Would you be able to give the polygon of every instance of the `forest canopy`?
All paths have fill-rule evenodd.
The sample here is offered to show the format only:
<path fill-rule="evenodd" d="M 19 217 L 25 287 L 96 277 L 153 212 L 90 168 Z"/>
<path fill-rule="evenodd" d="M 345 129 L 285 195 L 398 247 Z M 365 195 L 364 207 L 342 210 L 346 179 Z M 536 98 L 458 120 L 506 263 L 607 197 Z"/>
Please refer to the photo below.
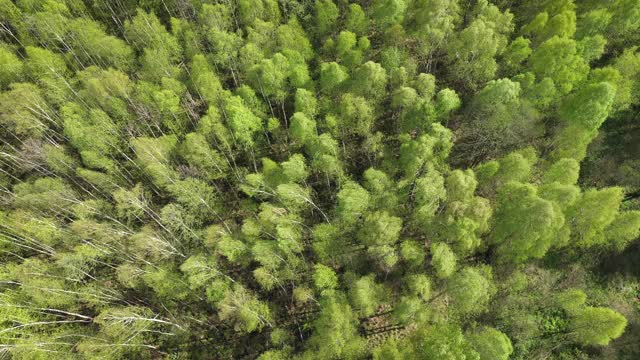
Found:
<path fill-rule="evenodd" d="M 0 0 L 0 359 L 219 359 L 530 360 L 639 359 L 640 355 L 640 146 L 640 0 L 360 0 Z"/>

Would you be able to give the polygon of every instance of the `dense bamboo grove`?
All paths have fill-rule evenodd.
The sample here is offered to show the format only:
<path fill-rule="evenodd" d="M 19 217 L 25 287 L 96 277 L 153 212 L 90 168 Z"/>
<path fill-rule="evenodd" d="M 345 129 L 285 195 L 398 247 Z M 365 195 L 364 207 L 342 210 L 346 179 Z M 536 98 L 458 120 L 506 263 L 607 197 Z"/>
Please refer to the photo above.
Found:
<path fill-rule="evenodd" d="M 543 0 L 539 1 L 481 0 L 0 0 L 0 359 L 374 359 L 379 360 L 640 359 L 639 245 L 640 223 L 640 125 L 640 0 Z"/>

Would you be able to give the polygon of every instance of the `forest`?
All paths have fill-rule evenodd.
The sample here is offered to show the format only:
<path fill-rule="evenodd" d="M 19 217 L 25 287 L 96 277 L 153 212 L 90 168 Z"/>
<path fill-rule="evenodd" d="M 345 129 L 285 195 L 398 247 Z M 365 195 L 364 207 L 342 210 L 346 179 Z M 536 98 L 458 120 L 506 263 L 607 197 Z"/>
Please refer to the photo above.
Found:
<path fill-rule="evenodd" d="M 640 139 L 640 0 L 0 0 L 0 360 L 162 359 L 355 360 L 533 360 L 640 359 Z"/>

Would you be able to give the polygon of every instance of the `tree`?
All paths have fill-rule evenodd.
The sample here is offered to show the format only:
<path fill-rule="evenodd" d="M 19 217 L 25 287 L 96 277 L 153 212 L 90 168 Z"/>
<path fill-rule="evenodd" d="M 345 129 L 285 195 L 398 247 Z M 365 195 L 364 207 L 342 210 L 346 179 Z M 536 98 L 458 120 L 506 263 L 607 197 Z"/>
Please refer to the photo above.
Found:
<path fill-rule="evenodd" d="M 506 38 L 513 29 L 511 22 L 513 16 L 508 12 L 502 13 L 493 5 L 489 5 L 487 1 L 480 1 L 475 8 L 476 18 L 447 45 L 447 60 L 451 65 L 452 69 L 450 75 L 471 89 L 475 89 L 480 85 L 493 78 L 497 70 L 497 65 L 495 57 L 503 52 L 506 45 Z"/>
<path fill-rule="evenodd" d="M 572 4 L 565 8 L 554 9 L 547 5 L 546 11 L 538 13 L 532 21 L 522 27 L 523 33 L 531 37 L 537 44 L 555 36 L 566 38 L 572 38 L 576 30 L 576 14 L 574 10 L 575 6 Z"/>
<path fill-rule="evenodd" d="M 510 181 L 520 182 L 524 183 L 530 181 L 535 166 L 538 158 L 533 148 L 527 148 L 509 154 L 498 160 L 498 168 L 495 172 L 492 177 L 493 184 L 499 188 Z"/>
<path fill-rule="evenodd" d="M 0 47 L 0 62 L 4 65 L 0 71 L 0 88 L 5 89 L 12 83 L 17 82 L 23 77 L 23 64 L 13 52 L 10 48 L 2 46 L 4 47 Z"/>
<path fill-rule="evenodd" d="M 530 40 L 521 36 L 511 41 L 507 47 L 502 55 L 501 60 L 501 64 L 507 70 L 505 71 L 514 72 L 519 69 L 523 62 L 531 55 L 532 51 L 530 44 Z"/>
<path fill-rule="evenodd" d="M 206 59 L 203 55 L 199 54 L 194 56 L 191 63 L 191 80 L 196 90 L 200 95 L 205 100 L 211 105 L 215 105 L 217 104 L 222 91 L 222 86 L 219 79 L 211 69 Z"/>
<path fill-rule="evenodd" d="M 10 86 L 10 90 L 5 92 L 0 93 L 0 121 L 7 131 L 1 136 L 12 142 L 9 138 L 11 134 L 22 138 L 39 137 L 47 130 L 52 119 L 52 110 L 44 98 L 42 92 L 37 86 L 27 83 L 15 83 Z"/>
<path fill-rule="evenodd" d="M 567 223 L 571 225 L 572 245 L 579 247 L 590 247 L 603 244 L 606 240 L 604 231 L 608 225 L 612 223 L 618 214 L 619 207 L 622 199 L 622 189 L 614 187 L 600 190 L 593 189 L 585 192 L 580 196 L 566 212 Z"/>
<path fill-rule="evenodd" d="M 400 137 L 401 140 L 399 164 L 406 176 L 411 177 L 418 175 L 419 173 L 427 163 L 431 163 L 437 169 L 448 156 L 452 146 L 452 133 L 445 127 L 437 123 L 433 123 L 429 128 L 428 133 L 422 135 L 414 140 L 409 137 Z"/>
<path fill-rule="evenodd" d="M 124 24 L 125 36 L 130 43 L 139 51 L 146 47 L 151 48 L 159 48 L 166 47 L 171 51 L 176 53 L 180 51 L 179 46 L 161 23 L 158 18 L 154 13 L 148 13 L 138 9 L 135 16 Z"/>
<path fill-rule="evenodd" d="M 276 1 L 270 0 L 254 2 L 243 0 L 238 2 L 238 9 L 241 21 L 246 26 L 251 25 L 255 19 L 262 19 L 278 23 L 281 15 Z"/>
<path fill-rule="evenodd" d="M 201 180 L 193 178 L 188 178 L 176 181 L 166 187 L 167 190 L 192 218 L 194 222 L 201 224 L 208 218 L 216 215 L 220 210 L 220 205 L 214 188 Z"/>
<path fill-rule="evenodd" d="M 617 78 L 616 85 L 616 100 L 614 104 L 614 109 L 623 110 L 633 103 L 637 103 L 640 98 L 640 89 L 637 82 L 633 81 L 639 72 L 638 71 L 638 64 L 640 64 L 640 57 L 633 48 L 626 50 L 614 60 L 613 66 L 618 72 L 620 76 Z"/>
<path fill-rule="evenodd" d="M 377 310 L 379 305 L 388 299 L 388 291 L 383 284 L 376 283 L 374 273 L 360 278 L 350 285 L 349 293 L 348 294 L 351 305 L 358 311 L 359 315 L 366 317 L 374 314 Z"/>
<path fill-rule="evenodd" d="M 94 107 L 100 108 L 108 114 L 114 121 L 124 123 L 130 115 L 127 101 L 132 97 L 134 88 L 133 84 L 127 75 L 117 70 L 113 69 L 104 70 L 95 66 L 91 66 L 75 75 L 83 86 L 77 92 L 84 102 Z M 66 91 L 63 94 L 69 95 Z"/>
<path fill-rule="evenodd" d="M 148 202 L 144 193 L 144 189 L 140 183 L 130 190 L 127 190 L 123 188 L 118 190 L 112 194 L 113 197 L 116 202 L 116 208 L 119 218 L 122 219 L 128 223 L 132 223 L 143 219 L 148 206 Z"/>
<path fill-rule="evenodd" d="M 568 123 L 582 126 L 587 129 L 598 129 L 608 116 L 612 106 L 616 90 L 610 83 L 602 82 L 603 83 L 592 84 L 584 87 L 567 98 L 561 105 L 559 111 L 559 117 Z"/>
<path fill-rule="evenodd" d="M 262 120 L 255 115 L 246 105 L 240 97 L 236 96 L 231 96 L 224 99 L 224 113 L 230 129 L 239 145 L 245 147 L 251 148 L 255 142 L 255 136 L 263 129 Z"/>
<path fill-rule="evenodd" d="M 428 300 L 431 295 L 431 281 L 426 275 L 422 274 L 414 274 L 406 277 L 406 286 L 408 291 L 410 295 L 414 296 L 424 301 Z"/>
<path fill-rule="evenodd" d="M 69 25 L 70 33 L 68 43 L 77 59 L 77 61 L 85 67 L 92 65 L 97 65 L 105 68 L 112 67 L 125 71 L 129 69 L 133 61 L 133 53 L 131 48 L 122 40 L 111 35 L 107 35 L 98 23 L 86 18 L 80 18 L 72 21 Z"/>
<path fill-rule="evenodd" d="M 513 352 L 513 347 L 509 338 L 503 333 L 493 328 L 485 327 L 469 334 L 465 336 L 480 356 L 480 360 L 487 360 L 491 359 L 500 360 L 507 360 Z"/>
<path fill-rule="evenodd" d="M 434 216 L 446 197 L 446 190 L 444 185 L 445 181 L 442 175 L 436 169 L 429 169 L 426 174 L 415 181 L 414 196 L 416 205 L 415 216 L 417 222 L 422 226 L 427 226 Z"/>
<path fill-rule="evenodd" d="M 607 345 L 610 341 L 619 337 L 623 332 L 627 324 L 625 317 L 612 309 L 599 307 L 585 307 L 577 312 L 572 318 L 570 324 L 571 336 L 578 342 L 587 345 Z"/>
<path fill-rule="evenodd" d="M 542 182 L 546 184 L 551 184 L 555 182 L 562 184 L 569 185 L 573 185 L 578 181 L 579 175 L 580 165 L 575 159 L 564 158 L 557 161 L 550 166 L 543 175 Z"/>
<path fill-rule="evenodd" d="M 346 29 L 358 35 L 365 33 L 368 27 L 368 19 L 365 13 L 360 5 L 356 4 L 349 4 L 349 10 L 345 22 Z"/>
<path fill-rule="evenodd" d="M 423 245 L 413 240 L 405 240 L 400 243 L 400 253 L 401 257 L 404 261 L 407 266 L 412 267 L 418 268 L 422 265 L 425 260 L 426 256 L 426 252 Z"/>
<path fill-rule="evenodd" d="M 398 205 L 398 196 L 393 192 L 395 185 L 390 177 L 383 171 L 373 168 L 368 168 L 363 174 L 364 182 L 364 186 L 371 196 L 370 197 L 373 208 L 375 209 L 392 211 Z"/>
<path fill-rule="evenodd" d="M 455 28 L 461 20 L 460 7 L 457 1 L 445 0 L 420 0 L 413 3 L 413 10 L 409 12 L 407 20 L 406 18 L 407 27 L 411 32 L 420 42 L 419 52 L 428 56 L 443 46 L 445 41 L 453 34 Z"/>
<path fill-rule="evenodd" d="M 322 63 L 320 66 L 320 78 L 319 82 L 320 88 L 325 94 L 331 94 L 344 82 L 349 78 L 348 74 L 342 66 L 335 62 L 329 63 Z"/>
<path fill-rule="evenodd" d="M 401 352 L 406 358 L 425 360 L 446 359 L 455 359 L 476 360 L 480 359 L 479 355 L 465 339 L 460 329 L 454 325 L 438 325 L 421 329 L 408 339 L 408 343 L 404 346 Z"/>
<path fill-rule="evenodd" d="M 477 181 L 474 173 L 471 169 L 464 170 L 457 170 L 453 170 L 447 177 L 445 182 L 447 193 L 447 198 L 450 202 L 457 201 L 463 201 L 467 200 L 473 196 L 477 186 Z"/>
<path fill-rule="evenodd" d="M 637 238 L 640 234 L 640 212 L 636 211 L 625 211 L 619 213 L 613 221 L 606 228 L 605 232 L 607 240 L 616 251 L 622 251 L 629 243 Z"/>
<path fill-rule="evenodd" d="M 314 5 L 315 13 L 315 19 L 317 30 L 318 36 L 322 37 L 326 35 L 334 29 L 339 15 L 339 11 L 338 8 L 332 0 L 316 0 Z"/>
<path fill-rule="evenodd" d="M 337 61 L 341 63 L 349 68 L 359 64 L 362 58 L 362 54 L 356 46 L 357 44 L 357 35 L 348 31 L 343 31 L 338 34 L 334 45 L 333 38 L 328 41 L 324 44 L 328 49 L 332 44 L 337 57 Z"/>
<path fill-rule="evenodd" d="M 489 81 L 485 87 L 475 94 L 466 112 L 470 123 L 463 134 L 462 149 L 464 156 L 470 154 L 479 158 L 490 157 L 496 157 L 504 155 L 506 149 L 513 149 L 532 142 L 541 135 L 543 129 L 539 121 L 540 117 L 528 102 L 522 98 L 522 89 L 520 83 L 507 79 Z M 470 147 L 470 151 L 465 150 Z M 484 149 L 479 151 L 478 148 Z"/>
<path fill-rule="evenodd" d="M 314 140 L 317 136 L 316 122 L 312 120 L 303 113 L 301 112 L 297 112 L 290 118 L 290 131 L 292 139 L 294 139 L 299 146 L 302 146 Z"/>
<path fill-rule="evenodd" d="M 289 69 L 290 65 L 288 59 L 280 53 L 276 53 L 272 58 L 263 60 L 249 69 L 249 79 L 254 89 L 259 89 L 264 96 L 276 99 L 278 102 L 282 102 L 287 93 L 287 79 L 289 75 Z"/>
<path fill-rule="evenodd" d="M 435 110 L 437 118 L 442 121 L 448 119 L 449 115 L 457 110 L 461 107 L 461 101 L 457 93 L 453 90 L 446 88 L 439 91 L 436 96 Z"/>
<path fill-rule="evenodd" d="M 144 356 L 147 343 L 153 339 L 148 334 L 155 331 L 170 331 L 179 327 L 178 325 L 162 319 L 157 319 L 151 310 L 144 307 L 129 306 L 125 307 L 113 307 L 105 309 L 95 318 L 95 322 L 99 325 L 99 333 L 94 337 L 89 337 L 81 341 L 78 345 L 78 347 L 82 353 L 97 355 L 107 358 L 111 357 L 116 358 L 122 356 Z M 108 349 L 100 345 L 109 344 L 122 344 L 127 343 L 131 346 L 110 346 Z"/>
<path fill-rule="evenodd" d="M 272 327 L 272 315 L 268 305 L 258 299 L 248 290 L 242 286 L 236 284 L 226 294 L 217 306 L 218 310 L 218 315 L 222 321 L 228 320 L 232 322 L 236 331 L 251 333 L 262 329 L 267 326 Z"/>
<path fill-rule="evenodd" d="M 294 105 L 296 114 L 298 112 L 303 113 L 310 118 L 314 118 L 317 114 L 318 108 L 317 100 L 314 93 L 310 90 L 298 88 L 295 94 L 295 101 Z"/>
<path fill-rule="evenodd" d="M 227 173 L 229 168 L 228 160 L 223 157 L 219 152 L 211 148 L 203 135 L 196 133 L 190 133 L 185 136 L 184 141 L 179 145 L 178 152 L 181 157 L 185 159 L 188 165 L 198 170 L 200 175 L 207 179 L 216 179 L 224 177 Z"/>
<path fill-rule="evenodd" d="M 586 37 L 582 39 L 577 43 L 577 47 L 579 55 L 588 63 L 589 63 L 598 59 L 602 56 L 605 51 L 605 47 L 607 43 L 606 39 L 602 35 L 597 35 L 592 37 Z"/>
<path fill-rule="evenodd" d="M 115 171 L 115 163 L 111 158 L 121 150 L 121 143 L 118 127 L 108 115 L 101 110 L 95 109 L 86 110 L 76 103 L 68 103 L 61 110 L 64 123 L 64 134 L 69 138 L 71 145 L 77 149 L 81 156 L 84 164 L 90 168 L 108 171 Z"/>
<path fill-rule="evenodd" d="M 350 84 L 351 89 L 354 93 L 362 96 L 366 98 L 375 98 L 380 94 L 385 93 L 385 89 L 387 82 L 387 74 L 385 69 L 380 64 L 369 61 L 359 67 L 355 72 Z"/>
<path fill-rule="evenodd" d="M 407 6 L 406 0 L 374 0 L 372 6 L 371 4 L 372 17 L 378 27 L 383 28 L 393 25 L 401 23 L 404 19 Z"/>
<path fill-rule="evenodd" d="M 563 225 L 565 220 L 563 214 L 550 202 L 539 197 L 536 188 L 530 185 L 513 182 L 509 182 L 501 189 L 498 195 L 498 204 L 495 216 L 495 225 L 491 238 L 492 243 L 498 246 L 497 253 L 504 261 L 523 262 L 530 258 L 542 258 L 553 244 L 554 237 Z"/>
<path fill-rule="evenodd" d="M 321 311 L 319 316 L 313 323 L 313 327 L 314 331 L 307 343 L 307 351 L 302 357 L 314 358 L 319 357 L 326 359 L 355 359 L 360 357 L 365 351 L 365 341 L 358 335 L 357 326 L 357 318 L 345 298 L 341 293 L 334 293 L 322 297 L 320 301 Z"/>
<path fill-rule="evenodd" d="M 131 139 L 131 145 L 143 170 L 151 177 L 155 185 L 160 187 L 164 187 L 174 182 L 177 177 L 177 173 L 171 168 L 168 165 L 177 144 L 177 137 L 174 135 L 167 135 L 157 138 L 140 137 Z"/>
<path fill-rule="evenodd" d="M 447 278 L 452 275 L 455 271 L 457 266 L 457 260 L 456 256 L 446 243 L 434 243 L 431 247 L 432 260 L 431 261 L 432 265 L 435 269 L 436 273 L 439 278 Z"/>
<path fill-rule="evenodd" d="M 493 295 L 494 290 L 494 286 L 491 279 L 491 275 L 486 268 L 478 268 L 466 267 L 455 273 L 448 281 L 446 290 L 447 294 L 452 300 L 453 309 L 462 314 L 476 314 L 484 311 L 486 306 Z"/>
<path fill-rule="evenodd" d="M 363 226 L 358 233 L 358 240 L 362 243 L 368 246 L 383 245 L 387 245 L 395 243 L 399 239 L 399 234 L 402 228 L 402 221 L 399 217 L 390 216 L 386 211 L 370 213 L 365 217 Z"/>
<path fill-rule="evenodd" d="M 369 206 L 370 196 L 366 190 L 356 183 L 352 182 L 346 182 L 343 187 L 337 195 L 337 205 L 336 212 L 337 216 L 347 223 L 353 223 L 360 217 Z"/>
<path fill-rule="evenodd" d="M 589 71 L 589 67 L 577 52 L 577 45 L 574 40 L 557 36 L 553 36 L 541 44 L 532 54 L 528 61 L 529 67 L 539 80 L 549 77 L 555 84 L 561 94 L 565 95 L 572 91 L 575 85 L 584 79 Z"/>
<path fill-rule="evenodd" d="M 572 158 L 578 161 L 582 161 L 586 157 L 588 146 L 597 135 L 598 133 L 597 129 L 588 129 L 581 125 L 574 124 L 570 124 L 560 128 L 553 140 L 554 150 L 550 156 L 552 160 L 558 160 L 564 158 Z"/>
<path fill-rule="evenodd" d="M 338 287 L 338 280 L 337 276 L 334 271 L 330 268 L 321 264 L 316 264 L 314 268 L 313 280 L 316 288 L 320 291 L 328 290 L 332 290 Z"/>

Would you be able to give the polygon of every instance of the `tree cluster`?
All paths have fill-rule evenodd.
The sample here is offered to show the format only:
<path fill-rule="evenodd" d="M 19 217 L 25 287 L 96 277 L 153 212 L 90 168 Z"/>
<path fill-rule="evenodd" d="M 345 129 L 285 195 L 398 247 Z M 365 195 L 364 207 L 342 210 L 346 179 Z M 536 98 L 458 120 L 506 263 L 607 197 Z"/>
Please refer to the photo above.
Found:
<path fill-rule="evenodd" d="M 0 358 L 29 359 L 368 359 L 463 360 L 639 358 L 638 337 L 640 279 L 611 276 L 600 268 L 601 260 L 625 254 L 640 234 L 640 209 L 628 181 L 585 182 L 581 164 L 592 174 L 604 155 L 592 154 L 603 133 L 613 136 L 615 125 L 640 107 L 640 2 L 633 0 L 587 1 L 333 0 L 0 0 Z"/>

